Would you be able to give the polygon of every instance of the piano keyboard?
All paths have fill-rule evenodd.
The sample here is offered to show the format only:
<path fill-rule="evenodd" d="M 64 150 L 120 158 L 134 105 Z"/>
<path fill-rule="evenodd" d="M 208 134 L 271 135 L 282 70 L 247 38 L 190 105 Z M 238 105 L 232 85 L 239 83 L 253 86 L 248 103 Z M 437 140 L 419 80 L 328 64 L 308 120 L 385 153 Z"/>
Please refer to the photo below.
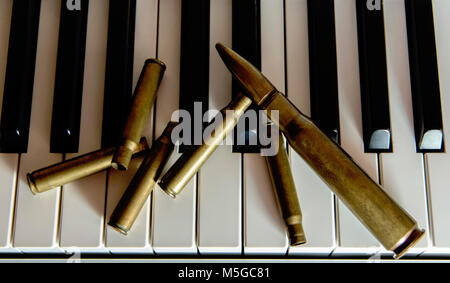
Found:
<path fill-rule="evenodd" d="M 233 145 L 220 146 L 175 201 L 156 187 L 127 237 L 105 225 L 142 159 L 134 160 L 127 172 L 108 171 L 72 183 L 40 195 L 32 196 L 26 181 L 26 173 L 98 149 L 103 145 L 114 143 L 117 137 L 114 126 L 122 116 L 131 92 L 127 80 L 132 76 L 132 87 L 136 86 L 145 59 L 154 57 L 164 62 L 167 68 L 154 108 L 144 133 L 150 142 L 161 134 L 175 109 L 190 107 L 189 99 L 207 102 L 206 109 L 221 109 L 230 101 L 233 93 L 231 76 L 214 48 L 216 41 L 232 47 L 233 15 L 232 0 L 209 0 L 209 39 L 204 26 L 197 35 L 189 34 L 208 20 L 198 21 L 183 29 L 182 13 L 208 19 L 205 10 L 192 11 L 182 0 L 123 0 L 124 7 L 110 11 L 110 0 L 79 1 L 89 5 L 88 13 L 82 91 L 81 115 L 70 115 L 71 125 L 80 125 L 78 141 L 76 132 L 65 132 L 70 138 L 70 144 L 64 139 L 51 139 L 52 123 L 65 123 L 52 119 L 57 59 L 72 56 L 70 48 L 58 50 L 60 35 L 60 23 L 61 10 L 77 7 L 68 5 L 66 0 L 41 0 L 36 56 L 33 62 L 9 61 L 14 54 L 10 33 L 23 30 L 12 26 L 15 17 L 25 17 L 18 0 L 0 0 L 0 94 L 6 98 L 6 84 L 19 84 L 23 105 L 21 121 L 27 121 L 26 104 L 31 102 L 28 145 L 20 138 L 2 140 L 0 159 L 0 257 L 16 254 L 62 254 L 74 251 L 103 255 L 141 254 L 146 255 L 207 256 L 370 257 L 376 255 L 390 255 L 294 151 L 290 149 L 290 160 L 303 215 L 307 244 L 289 248 L 285 227 L 278 211 L 264 159 L 258 154 L 233 151 Z M 448 170 L 450 166 L 450 155 L 445 152 L 445 140 L 435 140 L 450 135 L 450 83 L 446 78 L 450 73 L 450 24 L 448 17 L 450 2 L 446 0 L 432 0 L 432 10 L 413 8 L 410 0 L 394 0 L 385 0 L 381 10 L 371 6 L 377 17 L 362 17 L 354 0 L 329 0 L 322 11 L 307 0 L 247 0 L 260 7 L 261 70 L 304 114 L 316 116 L 341 145 L 372 178 L 382 184 L 393 198 L 412 215 L 427 232 L 425 237 L 406 254 L 411 257 L 434 256 L 450 256 L 450 196 Z M 433 39 L 412 24 L 415 19 L 420 27 L 427 20 L 427 29 L 434 27 L 440 83 L 432 78 L 433 61 L 423 65 L 424 60 L 433 60 L 433 47 L 425 42 L 415 45 L 411 38 Z M 367 99 L 361 100 L 362 88 L 387 79 L 387 88 L 377 87 L 381 97 L 387 95 L 389 101 L 377 102 L 375 92 L 364 92 Z M 362 35 L 384 39 L 380 26 L 384 26 L 385 43 L 376 46 L 385 49 L 385 54 L 364 44 Z M 35 62 L 34 80 L 8 77 L 8 71 L 17 76 L 16 68 L 27 73 Z M 209 70 L 195 64 L 188 55 L 205 49 L 202 64 L 209 62 Z M 387 72 L 379 77 L 370 67 L 385 57 Z M 385 146 L 387 132 L 389 147 L 371 146 L 371 137 L 379 130 Z M 13 120 L 2 117 L 2 130 L 23 126 Z M 334 58 L 320 52 L 336 52 L 336 64 L 327 65 L 320 58 Z M 317 111 L 318 103 L 337 111 L 339 124 L 334 114 Z M 3 109 L 20 106 L 7 99 L 1 99 Z M 310 48 L 335 38 L 333 44 L 315 49 L 312 57 Z M 167 164 L 166 171 L 181 154 L 177 149 Z M 325 86 L 332 92 L 310 97 Z M 320 17 L 331 15 L 334 4 L 334 20 L 320 21 Z M 28 31 L 23 41 L 33 42 L 33 31 Z M 198 80 L 198 90 L 210 90 L 196 93 L 191 80 Z M 337 76 L 337 85 L 327 85 L 329 79 Z M 198 37 L 198 50 L 188 41 Z M 114 51 L 108 41 L 122 43 Z M 330 33 L 322 42 L 320 30 Z M 326 75 L 320 76 L 323 68 L 332 69 Z M 429 96 L 434 100 L 429 103 L 422 101 Z M 114 22 L 108 17 L 118 17 L 121 21 Z M 64 86 L 58 83 L 59 92 L 64 92 Z M 179 85 L 189 85 L 188 93 Z M 330 27 L 325 24 L 334 24 L 335 36 Z M 120 30 L 116 36 L 111 25 Z M 367 21 L 379 21 L 370 27 Z M 367 69 L 361 71 L 362 60 Z M 412 55 L 410 48 L 419 48 Z M 34 54 L 25 54 L 30 61 Z M 196 79 L 197 67 L 202 68 Z M 63 111 L 58 119 L 65 119 Z"/>

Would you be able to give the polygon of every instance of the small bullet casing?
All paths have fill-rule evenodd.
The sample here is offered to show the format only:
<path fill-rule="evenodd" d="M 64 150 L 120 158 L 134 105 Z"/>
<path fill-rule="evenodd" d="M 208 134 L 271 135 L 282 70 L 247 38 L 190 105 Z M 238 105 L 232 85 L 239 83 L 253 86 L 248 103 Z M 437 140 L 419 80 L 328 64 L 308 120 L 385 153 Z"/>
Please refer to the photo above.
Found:
<path fill-rule="evenodd" d="M 291 245 L 296 246 L 301 245 L 306 243 L 306 237 L 303 229 L 302 220 L 302 214 L 290 165 L 282 134 L 280 132 L 279 137 L 279 149 L 277 154 L 273 156 L 266 156 L 265 158 L 269 174 L 272 184 L 279 209 L 282 217 L 286 225 Z"/>
<path fill-rule="evenodd" d="M 191 145 L 185 152 L 166 173 L 158 184 L 167 194 L 174 198 L 181 192 L 190 180 L 199 170 L 209 157 L 226 137 L 234 128 L 242 115 L 251 105 L 251 100 L 242 94 L 238 94 L 230 103 L 230 104 L 220 111 L 220 114 L 223 118 L 221 124 L 217 125 L 208 139 L 203 141 L 202 145 Z"/>
<path fill-rule="evenodd" d="M 39 170 L 27 174 L 28 185 L 32 193 L 35 194 L 42 193 L 74 181 L 100 172 L 111 168 L 115 149 L 115 147 L 99 150 L 68 160 L 61 162 Z M 133 152 L 134 155 L 138 155 L 148 150 L 148 143 L 144 137 Z"/>
<path fill-rule="evenodd" d="M 122 196 L 111 216 L 108 225 L 124 235 L 127 235 L 150 195 L 156 182 L 160 176 L 164 167 L 171 155 L 174 149 L 174 145 L 171 140 L 171 134 L 173 129 L 178 123 L 174 122 L 170 122 L 162 134 L 154 143 L 127 189 Z"/>
<path fill-rule="evenodd" d="M 152 107 L 156 98 L 157 92 L 165 71 L 166 67 L 163 62 L 156 59 L 147 59 L 145 63 L 138 83 L 134 95 L 127 122 L 123 131 L 120 143 L 115 153 L 113 161 L 113 168 L 120 170 L 127 170 L 132 157 L 132 153 L 136 148 L 141 137 L 145 126 L 149 117 Z"/>

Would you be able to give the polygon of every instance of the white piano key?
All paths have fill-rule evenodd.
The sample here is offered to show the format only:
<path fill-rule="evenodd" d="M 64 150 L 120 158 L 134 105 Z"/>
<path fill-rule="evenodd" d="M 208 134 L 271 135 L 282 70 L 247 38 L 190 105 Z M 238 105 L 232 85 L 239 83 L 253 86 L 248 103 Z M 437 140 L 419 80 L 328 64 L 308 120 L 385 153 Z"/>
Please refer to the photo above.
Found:
<path fill-rule="evenodd" d="M 14 205 L 16 184 L 17 174 L 16 176 L 19 154 L 0 154 L 0 226 L 0 252 L 4 253 L 14 251 L 11 247 L 11 239 L 12 233 Z M 12 10 L 12 0 L 0 1 L 0 89 L 1 97 L 3 96 L 4 85 L 9 38 Z M 0 99 L 0 109 L 2 104 L 2 97 Z"/>
<path fill-rule="evenodd" d="M 386 29 L 389 93 L 391 109 L 391 119 L 393 134 L 393 153 L 381 153 L 381 180 L 386 191 L 392 196 L 394 200 L 414 217 L 422 229 L 428 228 L 426 190 L 424 176 L 423 155 L 416 152 L 413 121 L 411 91 L 409 73 L 409 67 L 407 38 L 404 1 L 385 1 L 384 6 Z M 413 248 L 409 250 L 408 254 L 413 255 L 423 252 L 430 244 L 428 230 L 426 234 Z"/>
<path fill-rule="evenodd" d="M 447 149 L 446 153 L 430 153 L 425 155 L 428 175 L 429 195 L 429 202 L 431 205 L 429 209 L 431 221 L 430 229 L 430 234 L 432 235 L 433 249 L 427 250 L 427 253 L 445 252 L 450 253 L 450 207 L 448 203 L 450 196 L 448 170 L 450 167 L 450 155 Z M 450 91 L 450 85 L 447 78 L 450 74 L 450 39 L 448 36 L 450 33 L 450 27 L 448 23 L 448 13 L 450 10 L 450 1 L 435 0 L 433 3 L 435 26 L 437 48 L 440 79 L 442 109 L 445 137 L 450 137 L 450 98 L 448 94 Z M 448 149 L 449 145 L 447 138 L 446 143 Z"/>
<path fill-rule="evenodd" d="M 196 176 L 188 184 L 179 196 L 175 200 L 168 196 L 156 185 L 153 193 L 152 218 L 152 245 L 155 253 L 160 254 L 174 253 L 177 254 L 197 254 L 196 237 Z M 159 25 L 158 58 L 167 65 L 167 69 L 159 90 L 156 106 L 155 135 L 160 136 L 167 124 L 171 119 L 173 112 L 177 110 L 179 105 L 179 84 L 181 17 L 181 0 L 164 0 L 159 3 Z M 172 158 L 169 160 L 165 172 L 173 164 L 180 155 L 176 147 Z"/>
<path fill-rule="evenodd" d="M 35 170 L 62 161 L 62 154 L 49 154 L 49 139 L 50 135 L 52 100 L 56 63 L 60 9 L 61 1 L 43 0 L 41 10 L 34 87 L 32 106 L 28 153 L 21 155 L 18 177 L 13 245 L 24 252 L 60 252 L 58 245 L 58 234 L 60 194 L 60 188 L 39 195 L 33 196 L 29 189 L 26 178 L 26 174 Z"/>
<path fill-rule="evenodd" d="M 357 29 L 355 0 L 335 1 L 336 29 L 338 72 L 339 98 L 341 137 L 341 146 L 367 173 L 372 179 L 378 182 L 378 167 L 377 154 L 373 153 L 364 153 L 364 146 L 362 136 L 362 122 L 358 56 Z M 374 254 L 381 248 L 378 242 L 341 201 L 337 202 L 338 229 L 339 233 L 338 238 L 338 246 L 333 254 Z"/>
<path fill-rule="evenodd" d="M 80 155 L 97 150 L 101 147 L 101 131 L 104 79 L 106 59 L 107 26 L 108 18 L 108 0 L 89 1 L 88 26 L 86 44 L 86 52 L 81 120 L 79 154 L 66 154 L 66 159 L 70 159 Z M 77 247 L 80 251 L 97 252 L 105 252 L 103 242 L 105 197 L 106 185 L 106 173 L 104 172 L 64 185 L 62 189 L 61 205 L 60 244 L 62 248 Z"/>
<path fill-rule="evenodd" d="M 320 178 L 306 163 L 296 152 L 291 149 L 290 154 L 291 166 L 301 207 L 303 218 L 303 226 L 307 240 L 306 244 L 296 247 L 290 247 L 289 252 L 290 255 L 300 255 L 305 254 L 312 255 L 327 255 L 331 253 L 335 246 L 335 237 L 334 206 L 333 195 L 326 185 Z M 292 102 L 306 115 L 310 116 L 309 60 L 307 8 L 307 0 L 286 0 L 286 23 L 287 79 L 287 95 Z"/>
<path fill-rule="evenodd" d="M 223 145 L 218 148 L 201 169 L 198 175 L 199 180 L 198 191 L 199 197 L 198 210 L 198 249 L 201 254 L 240 254 L 242 250 L 242 227 L 241 220 L 242 215 L 241 208 L 242 202 L 241 197 L 242 193 L 241 186 L 241 155 L 232 153 L 232 145 Z M 231 1 L 213 0 L 211 4 L 210 47 L 210 84 L 209 109 L 220 110 L 230 102 L 232 97 L 231 76 L 219 56 L 215 48 L 216 42 L 221 42 L 231 47 L 232 42 L 232 8 Z"/>
<path fill-rule="evenodd" d="M 153 195 L 152 216 L 153 214 L 152 237 L 153 241 L 152 244 L 155 254 L 197 254 L 196 237 L 196 190 L 197 175 L 186 185 L 186 186 L 181 194 L 174 200 L 164 192 L 156 185 Z M 175 151 L 167 163 L 163 175 L 170 168 L 181 155 L 178 151 L 178 147 L 175 147 Z"/>
<path fill-rule="evenodd" d="M 286 254 L 288 247 L 288 242 L 286 228 L 276 203 L 274 193 L 264 158 L 258 154 L 244 154 L 243 168 L 244 188 L 244 223 L 245 227 L 244 236 L 244 254 Z M 282 0 L 261 0 L 261 55 L 262 71 L 282 93 L 285 89 L 284 52 L 284 5 Z"/>
<path fill-rule="evenodd" d="M 286 253 L 288 248 L 288 242 L 286 228 L 277 206 L 268 171 L 263 157 L 257 154 L 245 154 L 243 167 L 244 185 L 244 223 L 245 227 L 244 234 L 244 253 L 247 255 L 262 255 L 273 254 L 282 255 Z"/>
<path fill-rule="evenodd" d="M 136 86 L 144 63 L 147 58 L 156 58 L 158 7 L 158 0 L 138 0 L 136 4 L 136 20 L 135 43 L 133 86 Z M 113 253 L 153 253 L 150 241 L 150 208 L 151 206 L 150 197 L 146 203 L 127 236 L 122 235 L 108 225 L 106 229 L 106 247 Z M 137 170 L 142 161 L 142 157 L 137 160 L 132 162 L 131 168 L 125 172 L 110 171 L 109 176 L 107 195 L 107 222 L 113 211 Z M 153 125 L 153 110 L 143 132 L 150 146 L 152 141 Z"/>

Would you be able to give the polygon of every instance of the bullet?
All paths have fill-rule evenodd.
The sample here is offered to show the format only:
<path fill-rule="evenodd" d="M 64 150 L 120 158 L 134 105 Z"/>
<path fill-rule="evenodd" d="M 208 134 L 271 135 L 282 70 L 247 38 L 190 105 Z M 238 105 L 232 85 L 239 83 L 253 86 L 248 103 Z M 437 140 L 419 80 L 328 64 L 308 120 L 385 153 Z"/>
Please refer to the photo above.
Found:
<path fill-rule="evenodd" d="M 282 130 L 290 145 L 327 184 L 330 188 L 368 229 L 386 249 L 394 252 L 397 258 L 401 257 L 405 252 L 422 238 L 425 232 L 418 228 L 416 221 L 391 198 L 385 192 L 382 187 L 370 178 L 352 159 L 342 148 L 331 140 L 307 117 L 303 114 L 281 93 L 276 89 L 265 76 L 247 61 L 229 48 L 217 43 L 216 47 L 224 62 L 234 77 L 241 85 L 250 98 L 270 115 L 274 111 L 278 110 L 279 118 L 273 121 Z"/>
<path fill-rule="evenodd" d="M 171 155 L 174 149 L 174 145 L 171 140 L 171 135 L 173 128 L 179 123 L 170 122 L 167 126 L 163 133 L 154 143 L 134 177 L 112 214 L 112 215 L 108 224 L 117 231 L 125 235 L 127 235 L 148 198 L 156 182 L 160 176 L 164 167 Z"/>
<path fill-rule="evenodd" d="M 100 172 L 111 168 L 113 156 L 115 151 L 115 147 L 96 151 L 65 161 L 56 164 L 27 174 L 28 184 L 32 193 L 35 194 L 42 193 L 61 186 L 71 182 Z M 148 149 L 147 139 L 143 138 L 134 151 L 133 154 L 138 155 Z"/>
<path fill-rule="evenodd" d="M 277 154 L 273 156 L 266 156 L 265 158 L 268 170 L 276 197 L 277 203 L 283 219 L 286 225 L 291 245 L 296 246 L 301 245 L 306 243 L 306 237 L 303 229 L 302 220 L 302 215 L 294 181 L 293 178 L 286 149 L 284 145 L 284 141 L 281 132 L 279 135 L 279 149 Z"/>
<path fill-rule="evenodd" d="M 181 157 L 176 162 L 161 179 L 161 180 L 158 184 L 167 194 L 174 198 L 180 193 L 189 181 L 198 171 L 217 147 L 225 138 L 230 131 L 235 127 L 239 119 L 251 104 L 251 100 L 242 94 L 238 94 L 231 102 L 228 106 L 221 110 L 219 115 L 223 118 L 221 124 L 216 126 L 210 137 L 206 140 L 204 140 L 201 146 L 191 145 Z"/>
<path fill-rule="evenodd" d="M 131 108 L 126 125 L 123 131 L 121 141 L 115 153 L 113 161 L 113 168 L 120 170 L 127 170 L 132 156 L 132 153 L 137 146 L 149 116 L 152 107 L 156 98 L 157 91 L 163 76 L 166 68 L 163 62 L 156 59 L 147 59 L 145 63 L 137 86 L 135 92 Z"/>

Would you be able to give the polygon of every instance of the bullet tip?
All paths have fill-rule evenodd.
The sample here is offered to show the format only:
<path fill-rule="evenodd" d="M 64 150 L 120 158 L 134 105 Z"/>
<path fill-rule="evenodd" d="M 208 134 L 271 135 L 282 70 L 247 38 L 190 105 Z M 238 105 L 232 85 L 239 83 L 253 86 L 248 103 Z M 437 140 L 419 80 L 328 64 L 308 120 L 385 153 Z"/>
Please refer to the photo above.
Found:
<path fill-rule="evenodd" d="M 224 63 L 234 77 L 241 85 L 245 91 L 245 94 L 258 104 L 268 95 L 277 90 L 266 77 L 254 66 L 244 58 L 230 48 L 219 42 L 216 45 L 216 49 Z"/>

